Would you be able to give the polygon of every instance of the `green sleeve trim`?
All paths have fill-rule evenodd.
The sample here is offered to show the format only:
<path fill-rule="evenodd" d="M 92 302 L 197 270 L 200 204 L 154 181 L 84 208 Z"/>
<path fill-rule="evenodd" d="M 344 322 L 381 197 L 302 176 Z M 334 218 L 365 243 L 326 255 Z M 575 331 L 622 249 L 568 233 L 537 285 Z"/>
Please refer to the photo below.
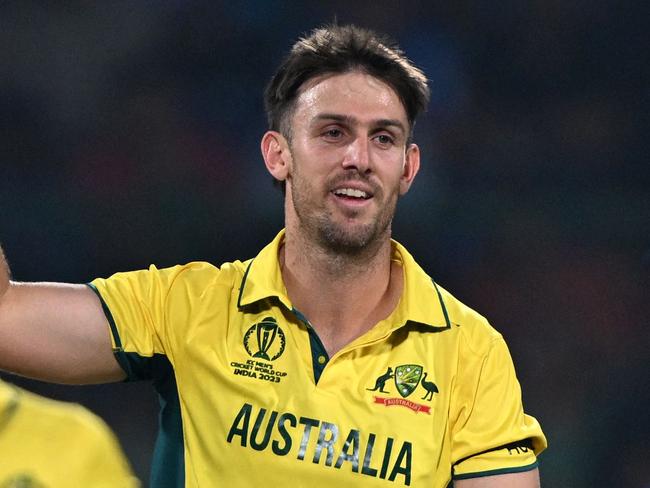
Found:
<path fill-rule="evenodd" d="M 452 480 L 458 480 L 482 477 L 491 476 L 514 473 L 525 472 L 530 471 L 538 467 L 539 463 L 536 459 L 536 461 L 529 465 L 516 467 L 504 468 L 497 469 L 479 472 L 467 473 L 452 476 Z"/>
<path fill-rule="evenodd" d="M 92 283 L 87 283 L 88 287 L 95 292 L 101 303 L 103 311 L 108 321 L 115 344 L 115 348 L 113 350 L 114 355 L 118 363 L 127 375 L 126 382 L 149 378 L 143 378 L 142 375 L 136 372 L 133 365 L 140 364 L 146 364 L 142 361 L 138 362 L 135 358 L 140 356 L 132 353 L 125 353 L 121 341 L 117 327 L 111 312 L 99 291 Z"/>
<path fill-rule="evenodd" d="M 103 311 L 109 323 L 111 331 L 116 347 L 114 352 L 120 352 L 123 350 L 120 337 L 113 317 L 111 312 L 96 286 L 91 283 L 87 283 L 87 285 L 98 297 L 101 303 Z"/>
<path fill-rule="evenodd" d="M 520 448 L 526 448 L 532 451 L 534 451 L 531 437 L 507 444 L 487 449 L 483 451 L 472 454 L 461 459 L 455 462 L 454 467 L 473 457 L 485 454 L 499 450 L 504 449 L 510 450 Z"/>
<path fill-rule="evenodd" d="M 95 292 L 99 298 L 105 315 L 108 321 L 116 346 L 114 352 L 116 359 L 127 375 L 127 381 L 144 380 L 153 380 L 153 385 L 158 394 L 160 405 L 159 428 L 154 450 L 150 478 L 150 486 L 158 488 L 177 488 L 185 485 L 184 447 L 184 438 L 180 405 L 174 369 L 167 357 L 161 354 L 155 354 L 151 357 L 143 357 L 136 353 L 130 353 L 124 352 L 117 328 L 111 312 L 98 290 L 92 283 L 86 285 Z"/>

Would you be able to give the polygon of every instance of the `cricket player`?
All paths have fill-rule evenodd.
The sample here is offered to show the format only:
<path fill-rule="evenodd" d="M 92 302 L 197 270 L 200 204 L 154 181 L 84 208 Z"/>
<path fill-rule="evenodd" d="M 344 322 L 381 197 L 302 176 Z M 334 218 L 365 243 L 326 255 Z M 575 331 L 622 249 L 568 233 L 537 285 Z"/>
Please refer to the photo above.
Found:
<path fill-rule="evenodd" d="M 391 226 L 398 199 L 409 191 L 420 169 L 420 150 L 412 138 L 416 117 L 427 105 L 429 94 L 426 77 L 397 46 L 379 34 L 353 26 L 332 25 L 320 28 L 296 42 L 265 90 L 269 129 L 260 140 L 265 167 L 284 192 L 285 228 L 256 256 L 217 265 L 201 262 L 122 273 L 84 285 L 10 282 L 7 262 L 0 277 L 0 367 L 31 377 L 65 383 L 152 380 L 162 399 L 161 425 L 155 453 L 151 486 L 170 486 L 421 487 L 538 487 L 538 455 L 547 445 L 537 420 L 523 412 L 520 388 L 504 338 L 486 320 L 435 282 L 402 245 L 392 239 Z"/>

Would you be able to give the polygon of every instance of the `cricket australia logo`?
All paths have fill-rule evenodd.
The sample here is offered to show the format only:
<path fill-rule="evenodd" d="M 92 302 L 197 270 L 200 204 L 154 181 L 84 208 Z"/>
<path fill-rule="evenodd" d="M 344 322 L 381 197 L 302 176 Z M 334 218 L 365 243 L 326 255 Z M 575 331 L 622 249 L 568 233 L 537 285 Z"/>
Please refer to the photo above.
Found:
<path fill-rule="evenodd" d="M 405 364 L 394 367 L 388 367 L 385 373 L 376 378 L 374 388 L 365 388 L 370 391 L 388 394 L 392 392 L 384 388 L 387 388 L 386 383 L 392 378 L 394 381 L 395 388 L 400 397 L 396 397 L 374 396 L 374 403 L 389 406 L 402 406 L 411 409 L 416 413 L 421 412 L 430 414 L 430 406 L 414 402 L 406 399 L 417 390 L 419 386 L 425 390 L 424 396 L 418 399 L 423 400 L 432 401 L 434 393 L 438 393 L 438 389 L 434 382 L 426 380 L 428 373 L 423 371 L 423 367 L 416 364 Z"/>
<path fill-rule="evenodd" d="M 410 364 L 408 365 L 401 365 L 396 367 L 394 378 L 398 393 L 404 398 L 408 397 L 417 387 L 422 376 L 422 367 L 418 365 Z"/>
<path fill-rule="evenodd" d="M 273 317 L 266 317 L 261 322 L 257 323 L 250 327 L 244 336 L 243 341 L 245 349 L 251 357 L 268 361 L 272 361 L 281 356 L 284 351 L 286 342 L 285 334 L 279 326 Z"/>

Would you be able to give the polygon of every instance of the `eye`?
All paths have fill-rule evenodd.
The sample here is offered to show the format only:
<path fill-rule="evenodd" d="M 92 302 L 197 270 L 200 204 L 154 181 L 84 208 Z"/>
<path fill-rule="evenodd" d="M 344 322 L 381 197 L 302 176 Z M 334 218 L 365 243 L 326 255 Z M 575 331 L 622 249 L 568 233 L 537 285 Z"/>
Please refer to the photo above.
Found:
<path fill-rule="evenodd" d="M 387 134 L 378 134 L 375 138 L 376 141 L 382 145 L 387 146 L 389 146 L 394 144 L 394 138 Z"/>
<path fill-rule="evenodd" d="M 327 129 L 324 133 L 324 136 L 329 138 L 332 139 L 338 139 L 342 137 L 343 133 L 339 128 L 329 128 L 331 129 Z"/>

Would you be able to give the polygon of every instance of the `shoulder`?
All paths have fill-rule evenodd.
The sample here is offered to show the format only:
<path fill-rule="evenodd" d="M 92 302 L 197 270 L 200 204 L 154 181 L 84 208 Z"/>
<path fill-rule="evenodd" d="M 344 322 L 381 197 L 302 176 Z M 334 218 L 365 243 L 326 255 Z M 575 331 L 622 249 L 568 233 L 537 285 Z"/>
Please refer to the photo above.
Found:
<path fill-rule="evenodd" d="M 134 292 L 140 290 L 205 290 L 214 286 L 230 288 L 240 283 L 245 273 L 248 262 L 237 261 L 224 263 L 220 266 L 216 266 L 210 263 L 201 261 L 197 261 L 168 267 L 158 267 L 152 264 L 146 269 L 116 273 L 108 278 L 99 278 L 92 281 L 92 285 L 102 290 L 106 289 L 110 290 L 116 287 L 130 289 Z"/>
<path fill-rule="evenodd" d="M 218 267 L 206 262 L 194 262 L 175 267 L 176 269 L 168 271 L 171 275 L 166 281 L 169 287 L 170 295 L 178 296 L 178 294 L 202 298 L 209 296 L 229 296 L 233 294 L 237 295 L 248 268 L 249 261 L 235 261 L 223 263 Z"/>
<path fill-rule="evenodd" d="M 448 316 L 451 328 L 458 334 L 459 340 L 470 349 L 477 354 L 486 354 L 495 342 L 499 342 L 503 340 L 502 335 L 489 323 L 488 319 L 472 308 L 461 301 L 440 285 L 436 284 Z"/>
<path fill-rule="evenodd" d="M 153 266 L 149 269 L 164 275 L 169 275 L 168 280 L 173 283 L 192 284 L 197 284 L 201 286 L 210 285 L 231 285 L 235 283 L 239 283 L 245 274 L 249 261 L 237 261 L 222 263 L 219 267 L 207 262 L 197 261 L 168 268 L 164 268 L 159 270 Z"/>

